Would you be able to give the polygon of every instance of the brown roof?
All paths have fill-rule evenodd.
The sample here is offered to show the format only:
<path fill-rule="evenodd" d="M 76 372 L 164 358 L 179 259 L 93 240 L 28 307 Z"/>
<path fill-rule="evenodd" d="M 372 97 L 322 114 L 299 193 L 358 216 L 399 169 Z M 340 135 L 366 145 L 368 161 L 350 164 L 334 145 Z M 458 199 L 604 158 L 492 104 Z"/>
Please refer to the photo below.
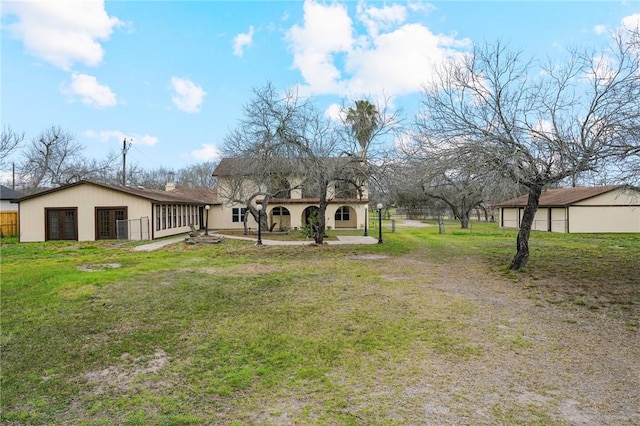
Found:
<path fill-rule="evenodd" d="M 188 195 L 183 195 L 176 192 L 141 188 L 139 187 L 130 187 L 83 180 L 77 182 L 23 197 L 15 201 L 20 202 L 44 195 L 53 193 L 80 185 L 86 184 L 120 192 L 147 199 L 153 202 L 165 203 L 188 204 L 207 204 L 196 198 L 193 198 Z"/>
<path fill-rule="evenodd" d="M 598 187 L 578 187 L 554 189 L 548 189 L 542 193 L 539 203 L 539 207 L 565 207 L 577 202 L 585 200 L 623 187 L 625 185 L 609 185 Z M 528 193 L 519 197 L 498 203 L 497 206 L 504 207 L 523 207 L 527 205 Z"/>
<path fill-rule="evenodd" d="M 250 176 L 252 170 L 264 160 L 257 157 L 229 157 L 222 158 L 211 175 L 219 177 Z M 342 167 L 353 161 L 351 158 L 343 157 L 325 157 L 320 160 L 329 166 Z M 278 166 L 280 170 L 286 172 L 284 169 L 291 169 L 296 162 L 302 163 L 303 159 L 299 158 L 291 158 L 281 157 L 280 160 L 282 160 Z"/>
<path fill-rule="evenodd" d="M 172 192 L 183 196 L 200 202 L 203 204 L 207 204 L 218 205 L 222 203 L 218 198 L 217 188 L 209 189 L 202 188 L 194 189 L 181 189 L 177 188 L 170 192 Z"/>
<path fill-rule="evenodd" d="M 228 158 L 222 158 L 214 170 L 211 176 L 221 176 L 223 177 L 248 175 L 250 170 L 252 169 L 253 162 L 258 161 L 258 158 L 232 157 Z"/>

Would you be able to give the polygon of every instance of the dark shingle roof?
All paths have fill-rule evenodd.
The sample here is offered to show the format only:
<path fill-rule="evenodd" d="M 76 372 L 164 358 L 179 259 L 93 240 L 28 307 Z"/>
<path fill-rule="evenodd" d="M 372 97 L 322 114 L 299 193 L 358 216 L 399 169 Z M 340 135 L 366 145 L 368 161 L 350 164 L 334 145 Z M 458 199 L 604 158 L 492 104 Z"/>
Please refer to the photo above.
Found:
<path fill-rule="evenodd" d="M 22 195 L 22 194 L 14 190 L 3 185 L 0 185 L 0 199 L 5 200 L 16 200 L 23 196 Z"/>
<path fill-rule="evenodd" d="M 172 192 L 191 199 L 196 200 L 204 204 L 209 204 L 213 205 L 222 204 L 222 203 L 218 198 L 217 188 L 210 189 L 206 189 L 174 189 Z"/>
<path fill-rule="evenodd" d="M 221 159 L 211 175 L 218 177 L 235 177 L 250 176 L 253 170 L 259 167 L 263 166 L 263 161 L 268 161 L 257 157 L 229 157 Z M 304 162 L 309 159 L 278 157 L 278 170 L 287 173 L 294 173 L 297 168 L 304 167 Z M 325 157 L 319 159 L 325 167 L 340 168 L 345 168 L 349 163 L 360 164 L 354 161 L 351 157 Z"/>
<path fill-rule="evenodd" d="M 154 202 L 165 203 L 190 204 L 205 204 L 205 202 L 185 194 L 184 195 L 177 192 L 130 187 L 102 183 L 84 180 L 31 195 L 20 198 L 16 201 L 20 202 L 44 195 L 53 193 L 73 187 L 85 184 L 91 185 L 128 194 L 149 200 Z"/>
<path fill-rule="evenodd" d="M 624 187 L 624 185 L 609 185 L 598 187 L 578 187 L 554 189 L 548 189 L 542 193 L 539 203 L 539 207 L 565 207 L 575 203 Z M 497 206 L 504 207 L 523 207 L 527 205 L 528 194 L 498 203 Z"/>
<path fill-rule="evenodd" d="M 220 177 L 243 176 L 248 175 L 252 168 L 254 163 L 259 160 L 256 158 L 230 157 L 221 159 L 211 175 L 214 176 Z"/>

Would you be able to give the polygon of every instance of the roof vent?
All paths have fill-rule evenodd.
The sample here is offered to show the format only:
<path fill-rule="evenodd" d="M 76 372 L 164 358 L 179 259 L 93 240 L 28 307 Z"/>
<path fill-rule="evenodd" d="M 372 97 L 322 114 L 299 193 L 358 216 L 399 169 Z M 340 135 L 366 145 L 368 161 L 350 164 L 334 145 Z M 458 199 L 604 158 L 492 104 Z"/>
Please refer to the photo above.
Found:
<path fill-rule="evenodd" d="M 140 185 L 138 185 L 137 188 L 143 190 L 145 189 L 144 186 Z"/>

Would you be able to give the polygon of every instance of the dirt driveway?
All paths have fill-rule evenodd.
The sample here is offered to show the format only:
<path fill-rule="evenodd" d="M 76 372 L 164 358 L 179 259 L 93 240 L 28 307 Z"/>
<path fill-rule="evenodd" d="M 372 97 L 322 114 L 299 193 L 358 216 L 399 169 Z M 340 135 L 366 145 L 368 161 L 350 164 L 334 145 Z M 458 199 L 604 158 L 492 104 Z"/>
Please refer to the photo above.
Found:
<path fill-rule="evenodd" d="M 493 424 L 499 418 L 501 424 L 539 424 L 540 418 L 547 419 L 543 424 L 600 425 L 640 425 L 640 336 L 636 327 L 617 317 L 615 311 L 589 308 L 579 304 L 567 304 L 549 298 L 541 288 L 556 284 L 546 279 L 534 281 L 520 275 L 512 281 L 477 273 L 484 268 L 471 264 L 464 268 L 459 265 L 439 264 L 405 257 L 405 265 L 395 265 L 405 273 L 396 279 L 410 280 L 414 271 L 422 270 L 429 282 L 428 288 L 442 293 L 447 298 L 469 306 L 470 312 L 464 333 L 484 351 L 481 357 L 470 357 L 462 362 L 453 361 L 421 366 L 423 377 L 405 392 L 407 398 L 422 398 L 422 417 L 415 417 L 415 424 Z M 538 413 L 530 418 L 523 413 Z"/>

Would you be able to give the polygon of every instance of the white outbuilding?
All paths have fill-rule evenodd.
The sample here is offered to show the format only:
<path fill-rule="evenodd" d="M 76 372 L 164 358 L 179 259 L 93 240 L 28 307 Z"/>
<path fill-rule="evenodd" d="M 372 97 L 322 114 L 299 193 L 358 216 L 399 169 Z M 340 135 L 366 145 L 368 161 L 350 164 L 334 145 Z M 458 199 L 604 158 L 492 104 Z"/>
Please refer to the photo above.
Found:
<path fill-rule="evenodd" d="M 565 233 L 640 233 L 640 188 L 627 185 L 610 185 L 597 187 L 580 187 L 553 189 L 548 189 L 542 193 L 532 228 L 532 230 Z M 498 204 L 499 212 L 499 222 L 501 227 L 508 228 L 519 228 L 527 202 L 527 194 Z"/>

